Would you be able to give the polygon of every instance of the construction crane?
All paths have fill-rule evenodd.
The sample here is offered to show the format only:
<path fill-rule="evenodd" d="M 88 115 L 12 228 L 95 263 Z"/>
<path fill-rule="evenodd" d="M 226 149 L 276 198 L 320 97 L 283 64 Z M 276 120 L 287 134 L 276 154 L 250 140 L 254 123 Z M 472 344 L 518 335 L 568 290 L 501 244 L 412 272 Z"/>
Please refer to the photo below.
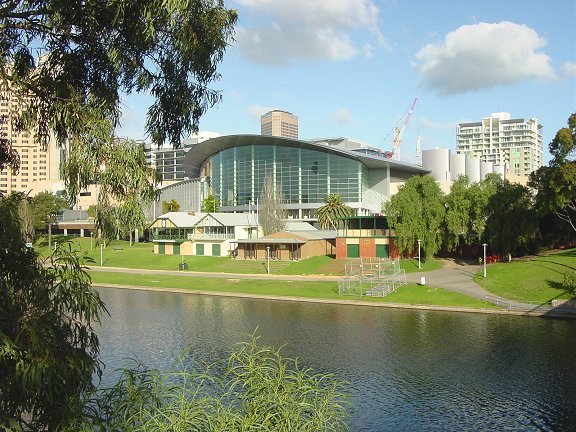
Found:
<path fill-rule="evenodd" d="M 403 134 L 409 122 L 416 104 L 418 100 L 418 97 L 416 97 L 408 109 L 400 119 L 396 125 L 393 130 L 393 150 L 390 156 L 395 160 L 400 160 L 400 148 Z"/>

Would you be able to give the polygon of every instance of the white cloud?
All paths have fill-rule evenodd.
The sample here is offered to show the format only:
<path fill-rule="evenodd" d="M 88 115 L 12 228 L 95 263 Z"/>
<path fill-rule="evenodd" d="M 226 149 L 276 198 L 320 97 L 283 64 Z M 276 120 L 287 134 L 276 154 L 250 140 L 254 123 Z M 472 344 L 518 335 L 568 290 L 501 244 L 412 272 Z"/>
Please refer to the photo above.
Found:
<path fill-rule="evenodd" d="M 576 76 L 576 63 L 571 62 L 567 62 L 562 66 L 561 70 L 563 75 L 568 76 Z"/>
<path fill-rule="evenodd" d="M 288 1 L 266 0 L 235 0 L 246 15 L 240 15 L 241 25 L 237 27 L 236 37 L 237 45 L 243 55 L 256 62 L 274 65 L 290 64 L 296 62 L 323 59 L 335 61 L 347 60 L 360 55 L 371 56 L 374 46 L 386 46 L 378 26 L 378 9 L 373 0 L 294 0 Z M 241 19 L 246 16 L 246 23 Z"/>
<path fill-rule="evenodd" d="M 341 108 L 329 114 L 329 118 L 333 121 L 339 125 L 343 125 L 348 124 L 352 121 L 352 117 L 351 113 L 347 110 L 343 108 Z"/>
<path fill-rule="evenodd" d="M 420 73 L 425 86 L 442 94 L 455 94 L 502 85 L 515 83 L 527 78 L 554 79 L 555 75 L 548 56 L 540 51 L 548 42 L 529 27 L 509 22 L 483 23 L 462 26 L 456 30 L 447 34 L 442 42 L 427 45 L 416 54 L 419 63 L 415 64 L 416 70 Z"/>

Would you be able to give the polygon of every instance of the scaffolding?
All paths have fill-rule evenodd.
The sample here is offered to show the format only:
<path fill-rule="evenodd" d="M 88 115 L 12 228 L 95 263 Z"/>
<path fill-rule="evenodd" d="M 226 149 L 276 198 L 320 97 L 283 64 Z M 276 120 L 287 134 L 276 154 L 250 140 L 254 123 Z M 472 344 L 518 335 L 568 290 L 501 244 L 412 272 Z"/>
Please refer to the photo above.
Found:
<path fill-rule="evenodd" d="M 399 259 L 369 258 L 360 258 L 347 261 L 345 267 L 345 275 L 339 280 L 339 294 L 360 296 L 364 295 L 371 296 L 385 296 L 393 292 L 400 287 L 407 284 L 405 272 L 400 266 Z"/>

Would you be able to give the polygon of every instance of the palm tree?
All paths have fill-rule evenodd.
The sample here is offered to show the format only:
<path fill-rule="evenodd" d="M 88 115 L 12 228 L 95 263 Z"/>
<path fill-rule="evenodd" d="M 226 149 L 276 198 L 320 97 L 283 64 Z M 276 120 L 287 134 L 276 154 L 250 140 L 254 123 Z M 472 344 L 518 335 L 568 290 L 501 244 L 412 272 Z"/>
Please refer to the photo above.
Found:
<path fill-rule="evenodd" d="M 177 199 L 173 199 L 169 201 L 163 201 L 162 204 L 162 212 L 165 213 L 172 212 L 176 212 L 180 210 L 180 204 L 175 200 Z"/>
<path fill-rule="evenodd" d="M 331 227 L 336 228 L 336 224 L 341 223 L 336 220 L 353 215 L 353 209 L 343 203 L 341 194 L 329 194 L 323 200 L 325 204 L 316 210 L 318 221 L 323 229 L 327 229 Z"/>

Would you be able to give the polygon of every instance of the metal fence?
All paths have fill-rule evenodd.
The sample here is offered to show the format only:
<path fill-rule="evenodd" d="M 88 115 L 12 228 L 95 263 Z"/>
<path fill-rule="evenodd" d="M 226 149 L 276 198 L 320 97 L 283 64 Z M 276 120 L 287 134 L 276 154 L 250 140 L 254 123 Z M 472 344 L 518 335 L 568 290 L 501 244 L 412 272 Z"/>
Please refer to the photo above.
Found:
<path fill-rule="evenodd" d="M 347 261 L 345 267 L 345 274 L 339 281 L 339 295 L 350 295 L 385 296 L 393 292 L 400 287 L 407 284 L 405 272 L 400 266 L 398 259 L 372 258 L 360 258 Z"/>

